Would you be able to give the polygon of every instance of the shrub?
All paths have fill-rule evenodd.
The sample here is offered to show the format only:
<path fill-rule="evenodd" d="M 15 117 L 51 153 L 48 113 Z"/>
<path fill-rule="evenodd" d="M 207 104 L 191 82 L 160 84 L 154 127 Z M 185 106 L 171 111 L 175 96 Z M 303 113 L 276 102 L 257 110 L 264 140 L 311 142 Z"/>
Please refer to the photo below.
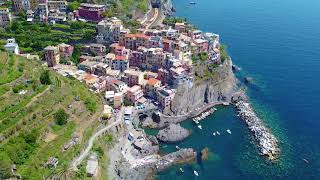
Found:
<path fill-rule="evenodd" d="M 52 83 L 50 77 L 49 70 L 45 70 L 47 71 L 42 72 L 40 76 L 40 80 L 41 84 L 43 84 L 48 85 Z"/>
<path fill-rule="evenodd" d="M 12 89 L 14 93 L 18 93 L 19 92 L 23 89 L 25 88 L 25 86 L 21 84 L 14 86 Z"/>
<path fill-rule="evenodd" d="M 87 98 L 84 103 L 85 103 L 86 108 L 90 111 L 92 112 L 96 112 L 97 105 L 95 101 L 90 98 Z"/>
<path fill-rule="evenodd" d="M 69 116 L 70 115 L 66 113 L 65 110 L 60 108 L 54 115 L 55 122 L 59 125 L 61 126 L 67 123 Z"/>

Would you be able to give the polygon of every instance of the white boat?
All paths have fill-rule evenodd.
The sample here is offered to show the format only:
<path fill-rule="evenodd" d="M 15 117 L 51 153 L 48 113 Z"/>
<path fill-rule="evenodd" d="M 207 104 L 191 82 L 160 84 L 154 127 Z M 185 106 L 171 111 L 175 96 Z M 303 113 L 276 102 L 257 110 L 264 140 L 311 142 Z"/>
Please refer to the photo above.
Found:
<path fill-rule="evenodd" d="M 217 133 L 213 132 L 213 136 L 216 136 L 216 134 Z"/>
<path fill-rule="evenodd" d="M 218 135 L 220 135 L 220 132 L 218 131 L 215 133 Z"/>
<path fill-rule="evenodd" d="M 197 126 L 199 127 L 197 128 L 202 129 L 202 126 L 200 125 Z"/>
<path fill-rule="evenodd" d="M 195 170 L 194 171 L 195 176 L 199 176 L 198 172 Z"/>
<path fill-rule="evenodd" d="M 177 148 L 175 149 L 180 149 L 180 147 L 178 146 L 174 146 Z"/>
<path fill-rule="evenodd" d="M 230 130 L 230 129 L 225 130 L 230 134 L 232 134 Z"/>
<path fill-rule="evenodd" d="M 181 168 L 180 169 L 180 170 L 183 174 L 184 170 Z"/>

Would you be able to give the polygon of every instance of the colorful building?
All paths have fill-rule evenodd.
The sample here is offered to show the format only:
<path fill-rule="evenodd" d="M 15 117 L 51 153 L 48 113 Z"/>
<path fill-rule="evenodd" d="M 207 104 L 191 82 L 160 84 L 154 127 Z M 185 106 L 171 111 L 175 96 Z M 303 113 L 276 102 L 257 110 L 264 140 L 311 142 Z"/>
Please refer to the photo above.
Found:
<path fill-rule="evenodd" d="M 153 78 L 149 78 L 151 79 L 148 79 L 144 87 L 144 94 L 148 97 L 154 99 L 156 99 L 157 95 L 156 94 L 157 87 L 158 89 L 161 85 L 161 81 L 157 79 Z"/>
<path fill-rule="evenodd" d="M 127 94 L 127 98 L 130 102 L 135 103 L 141 98 L 143 97 L 143 92 L 140 86 L 136 85 L 134 85 L 134 86 L 128 89 Z"/>
<path fill-rule="evenodd" d="M 100 21 L 103 19 L 103 14 L 106 10 L 106 6 L 104 5 L 93 4 L 85 3 L 81 3 L 79 9 L 78 8 L 78 13 L 79 17 L 89 21 L 99 22 Z"/>
<path fill-rule="evenodd" d="M 129 70 L 124 71 L 125 76 L 128 78 L 128 86 L 133 87 L 131 86 L 138 85 L 142 85 L 143 83 L 144 77 L 144 73 L 140 71 L 138 71 L 131 69 L 127 69 Z"/>
<path fill-rule="evenodd" d="M 113 60 L 111 64 L 111 68 L 114 70 L 121 70 L 119 71 L 123 72 L 129 68 L 129 61 L 127 57 L 123 56 L 116 56 L 114 60 Z"/>
<path fill-rule="evenodd" d="M 160 107 L 164 109 L 169 109 L 171 105 L 171 103 L 173 100 L 175 94 L 174 90 L 168 89 L 167 89 L 164 87 L 160 88 L 158 88 L 157 91 L 157 100 L 159 104 Z"/>
<path fill-rule="evenodd" d="M 58 64 L 59 64 L 60 60 L 60 56 L 59 49 L 58 47 L 50 46 L 49 46 L 44 49 L 45 59 L 47 61 L 48 67 L 52 67 Z"/>
<path fill-rule="evenodd" d="M 68 58 L 72 56 L 73 50 L 74 49 L 73 46 L 63 43 L 61 44 L 59 44 L 58 47 L 60 52 L 60 56 L 63 57 L 64 57 Z"/>

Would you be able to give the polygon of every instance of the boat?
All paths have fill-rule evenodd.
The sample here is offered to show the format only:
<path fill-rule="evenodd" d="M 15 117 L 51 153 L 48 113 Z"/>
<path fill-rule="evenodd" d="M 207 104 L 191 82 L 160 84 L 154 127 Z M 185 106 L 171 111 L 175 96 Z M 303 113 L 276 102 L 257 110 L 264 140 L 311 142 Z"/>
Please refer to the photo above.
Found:
<path fill-rule="evenodd" d="M 230 130 L 230 129 L 225 130 L 230 134 L 232 134 Z"/>
<path fill-rule="evenodd" d="M 199 176 L 198 172 L 195 170 L 194 171 L 195 176 Z"/>
<path fill-rule="evenodd" d="M 216 136 L 216 132 L 213 132 L 213 136 Z"/>
<path fill-rule="evenodd" d="M 218 131 L 215 133 L 218 135 L 220 135 L 220 132 Z"/>
<path fill-rule="evenodd" d="M 181 167 L 180 170 L 183 174 L 184 172 L 184 171 Z"/>
<path fill-rule="evenodd" d="M 200 125 L 197 126 L 199 127 L 197 128 L 202 129 L 202 126 Z"/>
<path fill-rule="evenodd" d="M 308 160 L 304 158 L 303 161 L 308 164 L 309 164 L 309 161 Z"/>
<path fill-rule="evenodd" d="M 193 5 L 197 3 L 193 1 L 190 1 L 192 2 L 188 2 Z"/>
<path fill-rule="evenodd" d="M 174 146 L 177 148 L 175 149 L 180 149 L 180 147 L 178 146 Z"/>

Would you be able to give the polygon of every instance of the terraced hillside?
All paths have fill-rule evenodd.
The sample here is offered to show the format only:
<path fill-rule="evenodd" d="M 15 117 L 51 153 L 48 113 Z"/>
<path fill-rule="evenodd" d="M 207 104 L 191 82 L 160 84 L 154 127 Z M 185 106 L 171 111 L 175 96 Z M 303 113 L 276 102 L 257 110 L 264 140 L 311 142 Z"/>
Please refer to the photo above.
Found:
<path fill-rule="evenodd" d="M 16 165 L 17 171 L 14 173 L 21 175 L 23 179 L 40 179 L 65 174 L 71 159 L 80 152 L 86 141 L 99 125 L 98 120 L 102 111 L 102 101 L 101 97 L 90 92 L 84 84 L 72 79 L 60 76 L 54 72 L 43 67 L 36 61 L 27 60 L 24 58 L 0 52 L 0 179 L 12 176 L 12 165 Z M 51 157 L 56 157 L 59 161 L 57 168 L 48 168 L 44 166 L 45 162 Z M 74 136 L 79 136 L 79 142 L 66 150 L 62 150 L 65 144 L 69 142 Z M 67 121 L 62 123 L 58 121 L 59 117 L 58 111 L 65 112 Z M 46 75 L 46 71 L 48 72 L 50 81 Z"/>

